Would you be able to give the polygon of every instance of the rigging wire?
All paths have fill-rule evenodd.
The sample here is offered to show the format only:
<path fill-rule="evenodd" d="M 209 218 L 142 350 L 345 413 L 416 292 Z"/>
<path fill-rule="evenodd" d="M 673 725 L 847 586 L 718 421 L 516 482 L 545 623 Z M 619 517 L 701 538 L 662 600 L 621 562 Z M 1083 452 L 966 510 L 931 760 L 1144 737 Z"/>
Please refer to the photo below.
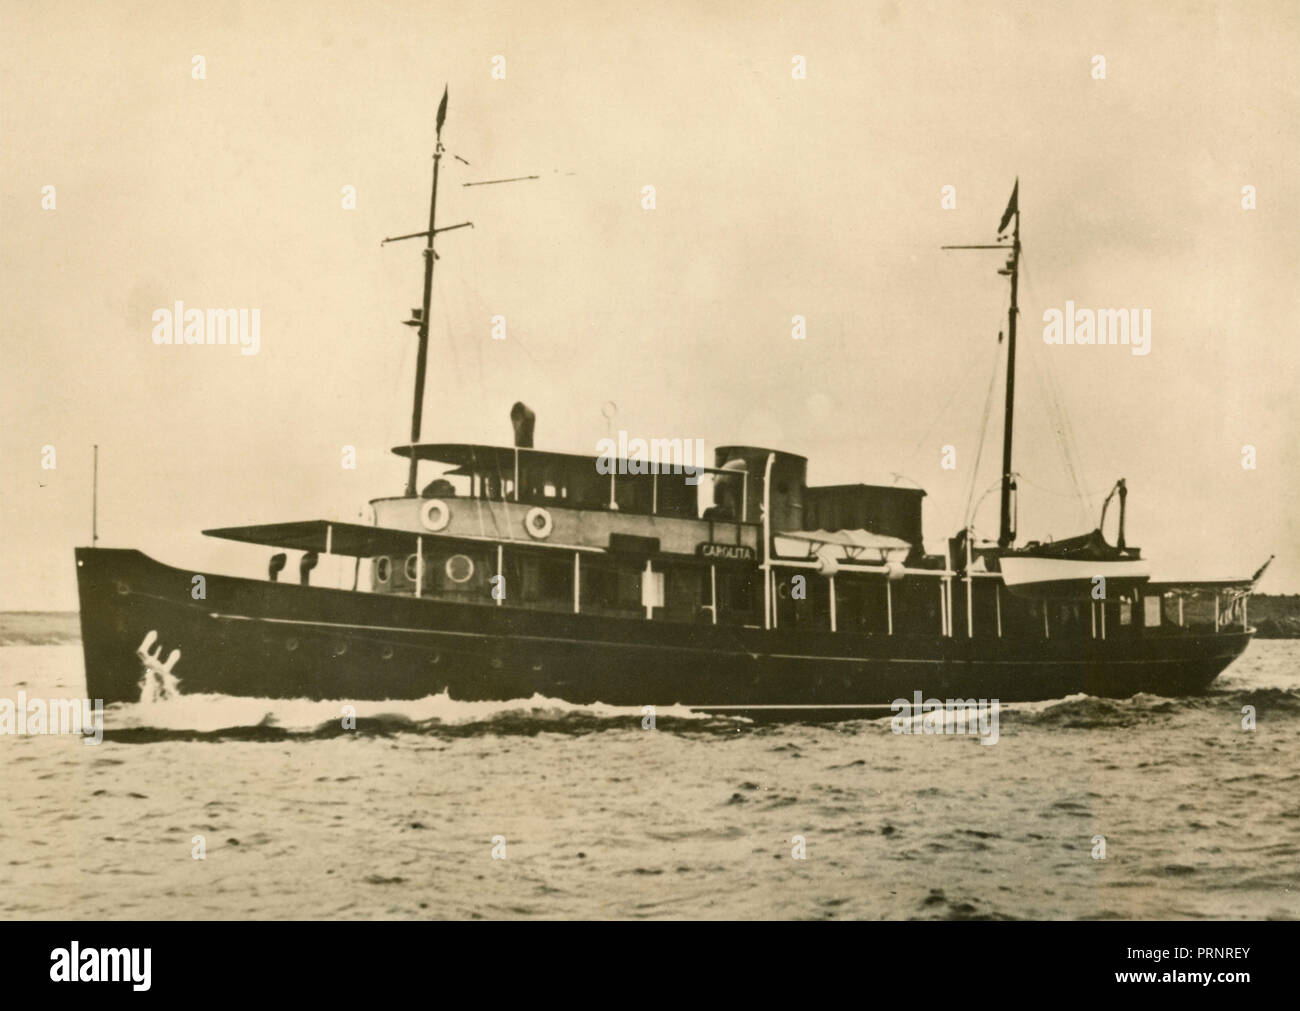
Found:
<path fill-rule="evenodd" d="M 963 526 L 969 526 L 971 519 L 970 513 L 979 471 L 979 467 L 986 438 L 988 423 L 991 413 L 993 397 L 1001 362 L 1001 353 L 994 353 L 994 364 L 990 377 L 977 444 L 976 458 L 972 469 L 970 487 L 968 493 Z"/>
<path fill-rule="evenodd" d="M 1077 499 L 1082 499 L 1080 475 L 1072 455 L 1071 447 L 1066 435 L 1066 422 L 1064 410 L 1056 391 L 1045 372 L 1045 367 L 1037 356 L 1030 356 L 1033 360 L 1034 374 L 1038 381 L 1038 388 L 1042 397 L 1048 425 L 1055 438 L 1063 464 L 1066 477 L 1073 489 L 1071 494 Z"/>
<path fill-rule="evenodd" d="M 1092 495 L 1089 491 L 1086 476 L 1078 443 L 1063 394 L 1050 363 L 1044 362 L 1039 355 L 1031 355 L 1049 415 L 1049 422 L 1061 451 L 1067 476 L 1073 487 L 1081 518 L 1085 526 L 1089 521 Z M 1027 293 L 1032 288 L 1026 258 L 1022 255 L 1022 270 Z M 1035 285 L 1033 296 L 1037 294 Z"/>
<path fill-rule="evenodd" d="M 961 367 L 956 380 L 950 384 L 950 392 L 947 399 L 939 410 L 933 417 L 929 425 L 910 453 L 902 459 L 908 470 L 912 470 L 912 464 L 931 435 L 945 417 L 958 392 L 964 389 L 961 379 L 972 372 L 975 366 L 985 353 L 985 349 L 979 341 L 971 341 L 971 350 Z"/>

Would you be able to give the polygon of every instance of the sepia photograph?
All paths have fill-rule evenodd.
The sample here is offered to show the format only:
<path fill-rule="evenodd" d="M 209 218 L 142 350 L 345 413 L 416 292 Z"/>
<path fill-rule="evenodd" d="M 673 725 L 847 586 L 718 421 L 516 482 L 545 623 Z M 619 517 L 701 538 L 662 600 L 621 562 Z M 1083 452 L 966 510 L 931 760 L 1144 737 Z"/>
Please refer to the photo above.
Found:
<path fill-rule="evenodd" d="M 0 0 L 3 489 L 0 493 L 0 918 L 33 952 L 5 967 L 46 986 L 82 981 L 180 994 L 168 932 L 206 922 L 223 945 L 254 924 L 266 946 L 290 943 L 292 925 L 401 921 L 399 944 L 469 921 L 841 922 L 845 959 L 865 943 L 911 958 L 902 921 L 1020 921 L 1084 933 L 1097 984 L 1249 985 L 1289 944 L 1253 945 L 1250 923 L 1300 920 L 1300 12 L 1292 0 L 1208 0 L 555 3 Z M 942 958 L 1001 954 L 990 927 L 927 940 Z"/>

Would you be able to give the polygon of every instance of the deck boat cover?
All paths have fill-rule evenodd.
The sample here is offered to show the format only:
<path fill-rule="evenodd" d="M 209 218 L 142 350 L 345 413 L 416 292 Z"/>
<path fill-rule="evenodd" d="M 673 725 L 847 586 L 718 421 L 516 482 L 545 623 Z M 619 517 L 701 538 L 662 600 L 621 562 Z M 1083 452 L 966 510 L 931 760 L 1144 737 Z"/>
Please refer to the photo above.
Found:
<path fill-rule="evenodd" d="M 820 529 L 808 531 L 778 531 L 774 536 L 776 553 L 780 556 L 812 559 L 818 557 L 828 557 L 839 561 L 882 564 L 892 561 L 901 561 L 910 553 L 912 545 L 901 538 L 880 534 L 864 529 L 830 531 Z"/>

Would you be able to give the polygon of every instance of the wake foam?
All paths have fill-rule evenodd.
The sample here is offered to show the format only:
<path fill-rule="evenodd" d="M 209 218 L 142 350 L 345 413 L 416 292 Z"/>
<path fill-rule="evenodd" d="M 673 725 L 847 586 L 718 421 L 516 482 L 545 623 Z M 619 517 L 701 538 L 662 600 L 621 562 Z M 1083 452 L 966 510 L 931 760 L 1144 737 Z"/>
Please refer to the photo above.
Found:
<path fill-rule="evenodd" d="M 536 694 L 529 698 L 503 701 L 468 701 L 452 699 L 445 693 L 414 700 L 327 700 L 250 698 L 211 694 L 181 694 L 146 695 L 140 703 L 110 705 L 105 711 L 106 739 L 138 742 L 169 739 L 221 739 L 270 740 L 326 738 L 354 734 L 385 736 L 404 733 L 467 737 L 479 733 L 535 735 L 541 733 L 582 733 L 610 729 L 641 729 L 646 715 L 641 706 L 617 706 L 600 703 L 581 705 Z M 711 725 L 733 725 L 742 721 L 697 713 L 684 706 L 655 707 L 655 724 L 705 728 Z M 354 718 L 355 728 L 344 726 L 347 716 Z"/>

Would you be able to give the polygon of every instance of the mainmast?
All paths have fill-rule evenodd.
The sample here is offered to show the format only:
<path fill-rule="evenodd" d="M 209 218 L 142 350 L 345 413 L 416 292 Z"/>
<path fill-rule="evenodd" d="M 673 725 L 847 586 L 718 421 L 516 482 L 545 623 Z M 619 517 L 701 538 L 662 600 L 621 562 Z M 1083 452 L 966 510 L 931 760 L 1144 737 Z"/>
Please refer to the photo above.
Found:
<path fill-rule="evenodd" d="M 1008 348 L 1001 485 L 1000 522 L 998 543 L 1000 548 L 1009 548 L 1014 541 L 1012 498 L 1016 488 L 1012 467 L 1012 447 L 1014 392 L 1019 257 L 1021 252 L 1017 178 L 1013 191 L 998 228 L 998 235 L 1000 239 L 1014 219 L 1010 258 L 999 274 L 1010 277 L 1010 303 L 1008 315 Z M 992 249 L 1006 251 L 1008 247 L 1004 241 L 996 244 L 946 245 L 940 249 L 985 250 Z"/>
<path fill-rule="evenodd" d="M 1012 450 L 1016 343 L 1018 275 L 1020 248 L 1020 213 L 1018 207 L 1018 178 L 1000 230 L 1005 230 L 1008 215 L 1014 215 L 1012 255 L 1002 273 L 1010 275 L 1010 302 L 1008 314 L 1008 342 L 1000 514 L 999 547 L 1004 549 L 1011 546 L 1015 538 L 1012 513 L 1012 496 L 1015 490 L 1015 483 L 1012 471 Z"/>

